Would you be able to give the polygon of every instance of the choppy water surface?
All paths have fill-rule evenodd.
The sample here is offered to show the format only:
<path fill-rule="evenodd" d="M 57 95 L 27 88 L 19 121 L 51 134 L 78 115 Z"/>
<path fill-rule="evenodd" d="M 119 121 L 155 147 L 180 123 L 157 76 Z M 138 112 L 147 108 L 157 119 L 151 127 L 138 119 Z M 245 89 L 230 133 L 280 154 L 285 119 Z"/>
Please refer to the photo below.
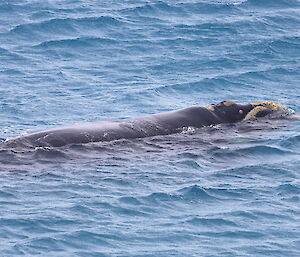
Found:
<path fill-rule="evenodd" d="M 190 128 L 179 134 L 141 139 L 68 146 L 50 149 L 0 149 L 0 256 L 221 256 L 300 256 L 300 150 L 299 118 L 276 118 L 222 125 L 194 130 Z M 70 1 L 0 0 L 0 137 L 5 138 L 18 134 L 54 126 L 99 120 L 130 117 L 232 99 L 238 102 L 261 100 L 274 100 L 286 105 L 299 113 L 300 86 L 300 2 L 295 0 L 201 1 Z"/>

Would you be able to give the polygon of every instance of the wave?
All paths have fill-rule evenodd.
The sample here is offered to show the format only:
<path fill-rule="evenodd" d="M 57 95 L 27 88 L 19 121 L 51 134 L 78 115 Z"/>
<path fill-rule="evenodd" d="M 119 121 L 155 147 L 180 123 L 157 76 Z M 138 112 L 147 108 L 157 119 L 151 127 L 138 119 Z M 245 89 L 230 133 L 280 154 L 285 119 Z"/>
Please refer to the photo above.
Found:
<path fill-rule="evenodd" d="M 290 37 L 285 37 L 281 39 L 277 40 L 273 40 L 269 45 L 271 49 L 275 52 L 279 53 L 285 56 L 289 55 L 290 56 L 296 56 L 296 53 L 299 52 L 300 48 L 300 37 L 298 36 L 294 36 Z"/>
<path fill-rule="evenodd" d="M 99 29 L 103 29 L 106 27 L 112 27 L 110 26 L 118 27 L 125 23 L 121 21 L 116 18 L 108 16 L 102 16 L 100 17 L 94 17 L 72 18 L 54 18 L 46 21 L 36 22 L 37 23 L 22 24 L 18 25 L 9 31 L 8 33 L 13 34 L 19 37 L 20 36 L 26 37 L 30 35 L 38 37 L 44 35 L 49 37 L 49 35 L 74 35 L 74 33 L 79 33 L 84 30 L 84 32 L 94 30 L 99 31 Z"/>
<path fill-rule="evenodd" d="M 242 65 L 239 60 L 230 58 L 230 56 L 226 57 L 219 57 L 218 59 L 204 62 L 205 66 L 200 77 L 197 73 L 188 83 L 180 83 L 165 85 L 159 85 L 155 88 L 155 92 L 161 94 L 179 93 L 183 94 L 198 93 L 217 93 L 224 92 L 224 94 L 237 90 L 242 94 L 243 89 L 247 91 L 250 87 L 253 87 L 259 81 L 266 80 L 276 82 L 279 76 L 288 78 L 291 75 L 297 75 L 298 67 L 288 66 L 283 66 L 279 65 L 275 68 L 274 65 L 267 67 L 261 67 L 253 68 L 250 64 L 255 62 L 257 55 L 252 58 L 244 68 L 239 65 Z M 150 67 L 161 70 L 164 69 L 169 70 L 173 66 L 170 64 L 165 64 L 160 66 Z M 193 65 L 194 61 L 190 61 L 191 70 L 196 72 L 199 66 Z M 232 72 L 232 69 L 239 67 L 239 71 Z M 211 70 L 213 66 L 215 70 Z M 222 96 L 226 98 L 227 96 Z"/>
<path fill-rule="evenodd" d="M 262 164 L 262 163 L 251 165 L 248 163 L 240 163 L 237 167 L 225 169 L 221 168 L 222 169 L 218 169 L 210 174 L 209 176 L 214 177 L 221 179 L 227 179 L 232 181 L 233 178 L 241 179 L 241 178 L 249 176 L 254 176 L 258 178 L 270 178 L 270 177 L 274 178 L 278 178 L 279 181 L 282 177 L 294 178 L 294 171 L 291 169 L 287 167 L 280 167 L 277 165 L 273 163 L 267 164 Z"/>
<path fill-rule="evenodd" d="M 257 163 L 261 161 L 264 164 L 278 162 L 282 162 L 287 159 L 291 158 L 291 156 L 295 156 L 295 153 L 289 150 L 285 150 L 274 146 L 262 145 L 257 145 L 255 146 L 238 147 L 235 149 L 227 148 L 214 150 L 211 154 L 213 158 L 218 160 L 220 162 L 229 163 L 238 165 L 243 158 L 248 164 L 248 165 L 252 165 Z M 273 160 L 276 159 L 276 161 Z"/>
<path fill-rule="evenodd" d="M 11 50 L 5 49 L 7 48 L 1 48 L 0 46 L 0 54 L 2 58 L 3 61 L 12 60 L 15 62 L 18 61 L 24 61 L 28 60 L 27 58 L 22 55 L 15 52 Z"/>
<path fill-rule="evenodd" d="M 290 8 L 295 8 L 300 7 L 300 5 L 299 1 L 295 0 L 266 0 L 262 1 L 258 0 L 247 0 L 241 4 L 242 7 L 246 7 L 265 8 L 283 8 L 281 7 Z"/>
<path fill-rule="evenodd" d="M 14 76 L 25 76 L 26 73 L 23 72 L 19 70 L 15 69 L 4 69 L 6 70 L 1 70 L 0 73 L 11 76 L 13 75 Z"/>
<path fill-rule="evenodd" d="M 172 5 L 162 1 L 160 1 L 160 2 L 152 4 L 147 4 L 136 6 L 137 7 L 126 8 L 121 11 L 124 14 L 132 16 L 143 16 L 141 15 L 148 16 L 153 16 L 158 17 L 163 14 L 167 13 L 168 15 L 172 14 L 172 15 L 176 14 L 180 15 L 184 15 L 185 13 L 183 8 L 179 5 Z"/>
<path fill-rule="evenodd" d="M 197 217 L 190 219 L 185 221 L 185 222 L 194 226 L 201 226 L 210 228 L 215 226 L 216 227 L 238 227 L 238 224 L 227 219 L 221 218 L 204 218 Z"/>
<path fill-rule="evenodd" d="M 10 13 L 14 13 L 12 12 L 19 11 L 21 9 L 18 4 L 15 4 L 6 2 L 4 3 L 0 3 L 0 13 L 1 13 L 5 15 L 9 14 Z"/>
<path fill-rule="evenodd" d="M 291 196 L 291 195 L 295 196 L 299 196 L 300 192 L 300 186 L 296 184 L 288 183 L 284 183 L 277 187 L 276 190 L 277 194 L 281 196 Z"/>
<path fill-rule="evenodd" d="M 41 48 L 39 49 L 43 50 L 45 48 L 76 48 L 95 47 L 106 46 L 119 44 L 118 41 L 111 39 L 107 38 L 87 37 L 78 37 L 80 38 L 69 39 L 55 40 L 45 41 L 33 47 Z"/>
<path fill-rule="evenodd" d="M 175 208 L 179 204 L 187 204 L 191 202 L 191 201 L 196 202 L 212 202 L 220 200 L 218 198 L 211 195 L 203 188 L 196 185 L 192 186 L 191 186 L 180 189 L 177 191 L 172 193 L 158 192 L 153 193 L 147 196 L 137 198 L 138 201 L 145 205 L 151 205 L 155 204 L 156 205 L 161 207 L 159 208 L 167 208 L 167 209 L 171 208 Z"/>
<path fill-rule="evenodd" d="M 155 89 L 155 92 L 168 95 L 168 94 L 173 93 L 190 94 L 204 92 L 219 92 L 225 89 L 227 84 L 228 86 L 230 83 L 229 81 L 221 77 L 217 77 L 213 78 L 205 78 L 201 80 L 193 82 L 176 84 L 173 84 L 165 86 L 160 86 Z"/>
<path fill-rule="evenodd" d="M 296 136 L 292 136 L 287 138 L 283 140 L 281 140 L 280 145 L 285 148 L 288 149 L 292 149 L 297 151 L 298 153 L 300 148 L 300 135 L 294 135 Z"/>
<path fill-rule="evenodd" d="M 197 185 L 193 185 L 193 186 L 186 187 L 181 189 L 177 191 L 179 194 L 180 198 L 186 201 L 214 201 L 219 200 L 221 199 L 217 197 L 212 194 L 211 189 L 204 188 Z"/>

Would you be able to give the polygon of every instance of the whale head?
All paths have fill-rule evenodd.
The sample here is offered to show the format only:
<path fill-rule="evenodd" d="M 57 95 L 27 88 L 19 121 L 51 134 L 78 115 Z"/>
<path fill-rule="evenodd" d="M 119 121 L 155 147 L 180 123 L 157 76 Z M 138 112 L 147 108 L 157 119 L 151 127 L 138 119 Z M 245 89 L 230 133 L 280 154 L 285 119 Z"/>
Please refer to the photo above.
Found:
<path fill-rule="evenodd" d="M 289 112 L 289 109 L 285 106 L 274 101 L 257 101 L 250 104 L 253 106 L 253 109 L 248 112 L 244 119 L 244 120 L 248 120 L 255 117 L 263 117 L 271 113 L 276 112 L 283 112 L 286 114 L 290 113 Z"/>
<path fill-rule="evenodd" d="M 263 117 L 267 115 L 276 111 L 285 111 L 289 109 L 285 106 L 273 101 L 259 101 L 251 103 L 238 104 L 233 101 L 227 100 L 212 106 L 215 114 L 225 122 L 231 123 L 258 117 Z"/>

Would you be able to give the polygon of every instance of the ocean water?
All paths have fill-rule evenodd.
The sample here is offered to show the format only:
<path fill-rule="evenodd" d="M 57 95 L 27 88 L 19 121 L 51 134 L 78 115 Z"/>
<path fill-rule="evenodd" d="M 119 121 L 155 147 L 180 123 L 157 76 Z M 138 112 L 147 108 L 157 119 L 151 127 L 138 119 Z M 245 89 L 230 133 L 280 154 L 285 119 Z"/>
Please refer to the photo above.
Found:
<path fill-rule="evenodd" d="M 300 256 L 300 121 L 295 116 L 266 118 L 234 124 L 226 124 L 198 129 L 189 128 L 178 134 L 141 139 L 74 145 L 50 149 L 0 149 L 0 256 L 226 256 Z M 262 100 L 277 101 L 300 113 L 300 2 L 296 0 L 235 0 L 171 1 L 63 0 L 59 1 L 13 0 L 0 0 L 0 139 L 32 131 L 63 125 L 101 120 L 127 118 L 197 105 L 203 105 L 229 99 L 239 102 Z"/>

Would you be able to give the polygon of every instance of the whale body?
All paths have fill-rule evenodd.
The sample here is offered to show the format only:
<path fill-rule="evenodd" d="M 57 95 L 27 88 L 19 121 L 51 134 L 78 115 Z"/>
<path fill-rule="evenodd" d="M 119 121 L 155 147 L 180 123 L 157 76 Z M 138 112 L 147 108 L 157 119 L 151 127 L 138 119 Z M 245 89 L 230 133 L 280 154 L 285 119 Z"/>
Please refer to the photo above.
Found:
<path fill-rule="evenodd" d="M 172 134 L 180 132 L 186 127 L 193 127 L 198 128 L 211 125 L 236 122 L 249 119 L 253 117 L 263 117 L 274 111 L 286 109 L 286 107 L 271 101 L 265 101 L 252 103 L 238 104 L 232 101 L 224 101 L 217 104 L 202 106 L 194 106 L 178 110 L 170 111 L 134 118 L 115 120 L 103 121 L 60 127 L 18 136 L 13 138 L 7 139 L 4 144 L 12 147 L 16 146 L 43 147 L 60 147 L 69 144 L 80 144 L 84 143 L 108 141 L 123 139 L 130 139 Z"/>

